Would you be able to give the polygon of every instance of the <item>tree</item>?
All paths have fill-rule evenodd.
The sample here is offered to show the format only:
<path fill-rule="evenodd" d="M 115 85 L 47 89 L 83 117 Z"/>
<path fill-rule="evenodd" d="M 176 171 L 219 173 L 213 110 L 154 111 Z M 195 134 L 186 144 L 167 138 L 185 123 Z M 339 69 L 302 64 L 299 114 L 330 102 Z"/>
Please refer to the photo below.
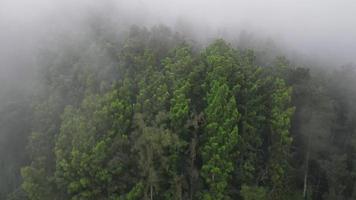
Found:
<path fill-rule="evenodd" d="M 90 95 L 84 99 L 81 107 L 77 110 L 71 107 L 67 107 L 62 117 L 63 121 L 61 127 L 61 131 L 56 142 L 56 182 L 69 199 L 99 199 L 103 198 L 110 199 L 120 198 L 129 193 L 134 186 L 137 179 L 134 174 L 135 165 L 130 158 L 130 136 L 129 131 L 133 109 L 125 98 L 120 98 L 120 96 L 115 90 L 102 96 L 94 95 Z"/>
<path fill-rule="evenodd" d="M 237 110 L 235 98 L 230 93 L 228 86 L 222 82 L 224 80 L 217 80 L 212 83 L 210 91 L 207 96 L 207 103 L 208 105 L 205 111 L 206 119 L 206 133 L 204 143 L 202 147 L 202 154 L 203 164 L 201 174 L 208 186 L 208 191 L 204 192 L 203 197 L 205 199 L 225 199 L 229 197 L 226 191 L 228 186 L 229 178 L 231 178 L 231 173 L 234 169 L 234 163 L 232 160 L 232 154 L 237 152 L 232 152 L 238 141 L 238 129 L 237 125 L 239 116 Z"/>

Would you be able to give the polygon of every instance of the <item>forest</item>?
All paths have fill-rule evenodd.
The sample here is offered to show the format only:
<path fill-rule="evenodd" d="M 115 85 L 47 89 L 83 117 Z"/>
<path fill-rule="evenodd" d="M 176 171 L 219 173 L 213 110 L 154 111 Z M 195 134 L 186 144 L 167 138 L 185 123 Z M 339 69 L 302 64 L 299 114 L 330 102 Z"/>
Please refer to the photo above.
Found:
<path fill-rule="evenodd" d="M 258 49 L 247 49 L 221 39 L 216 39 L 206 46 L 200 46 L 178 33 L 165 26 L 155 26 L 151 28 L 132 26 L 119 40 L 105 28 L 94 31 L 89 41 L 60 43 L 55 48 L 43 49 L 39 70 L 40 85 L 31 95 L 15 94 L 2 99 L 0 125 L 0 199 L 17 200 L 63 200 L 106 199 L 110 200 L 161 199 L 189 200 L 193 199 L 216 200 L 236 199 L 247 200 L 300 200 L 304 199 L 327 200 L 350 200 L 356 198 L 356 139 L 356 87 L 356 72 L 351 64 L 331 70 L 295 63 L 282 56 L 276 56 L 271 60 L 265 58 Z"/>

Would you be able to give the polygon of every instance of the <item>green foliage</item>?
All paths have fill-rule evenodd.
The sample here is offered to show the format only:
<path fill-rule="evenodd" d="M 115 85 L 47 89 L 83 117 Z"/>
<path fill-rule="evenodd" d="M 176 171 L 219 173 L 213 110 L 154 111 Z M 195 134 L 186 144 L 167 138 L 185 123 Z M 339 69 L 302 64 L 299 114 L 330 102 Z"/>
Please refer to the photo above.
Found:
<path fill-rule="evenodd" d="M 11 105 L 5 110 L 8 116 L 0 118 L 1 130 L 9 140 L 0 140 L 1 174 L 9 175 L 0 181 L 2 189 L 9 179 L 12 166 L 17 170 L 22 166 L 21 174 L 24 180 L 14 173 L 14 182 L 0 194 L 1 199 L 10 192 L 9 198 L 42 200 L 53 199 L 110 199 L 114 200 L 163 199 L 189 200 L 196 199 L 224 200 L 229 199 L 257 200 L 262 199 L 354 199 L 356 140 L 354 135 L 356 128 L 355 106 L 356 91 L 348 86 L 355 85 L 353 70 L 348 67 L 330 74 L 314 73 L 308 69 L 294 66 L 284 57 L 280 57 L 270 66 L 258 66 L 263 60 L 252 50 L 234 48 L 223 40 L 217 40 L 202 50 L 190 44 L 166 27 L 160 26 L 150 29 L 134 27 L 128 32 L 127 37 L 119 42 L 102 35 L 90 42 L 86 41 L 77 46 L 68 44 L 62 49 L 52 49 L 39 72 L 44 85 L 26 107 L 14 109 Z M 14 155 L 21 155 L 26 142 L 30 153 L 17 160 L 3 152 L 17 141 L 22 145 Z M 17 188 L 22 180 L 22 189 Z M 12 163 L 4 167 L 3 162 Z"/>
<path fill-rule="evenodd" d="M 286 175 L 289 167 L 288 163 L 290 152 L 289 152 L 292 139 L 289 133 L 291 120 L 294 110 L 294 108 L 290 107 L 291 93 L 291 89 L 286 86 L 283 80 L 276 78 L 273 82 L 273 86 L 272 90 L 273 92 L 270 97 L 269 114 L 270 132 L 269 132 L 271 139 L 270 145 L 268 149 L 269 157 L 268 165 L 269 177 L 271 181 L 271 186 L 273 189 L 272 195 L 273 199 L 283 199 L 283 195 L 285 192 Z"/>
<path fill-rule="evenodd" d="M 51 191 L 52 190 L 48 190 L 50 184 L 49 180 L 47 180 L 45 172 L 42 170 L 38 170 L 29 166 L 26 167 L 21 170 L 21 175 L 25 178 L 24 182 L 22 184 L 23 189 L 25 190 L 29 199 L 37 200 L 46 199 L 50 198 L 52 196 Z"/>
<path fill-rule="evenodd" d="M 176 164 L 177 154 L 181 145 L 176 135 L 171 133 L 168 129 L 164 129 L 163 127 L 158 127 L 154 126 L 152 127 L 146 125 L 142 118 L 142 115 L 137 115 L 135 120 L 135 124 L 137 124 L 138 128 L 136 133 L 137 137 L 134 148 L 138 155 L 138 164 L 142 179 L 144 187 L 144 198 L 151 199 L 155 196 L 160 196 L 163 192 L 161 187 L 167 187 L 167 185 L 161 184 L 166 181 L 161 178 L 165 177 L 175 175 L 173 170 L 175 166 L 171 164 Z"/>
<path fill-rule="evenodd" d="M 261 187 L 251 186 L 243 185 L 241 188 L 241 193 L 240 191 L 242 198 L 243 196 L 243 200 L 263 200 L 267 198 L 267 192 L 265 188 Z"/>
<path fill-rule="evenodd" d="M 173 96 L 171 100 L 170 119 L 171 117 L 173 127 L 177 129 L 181 128 L 182 124 L 183 126 L 187 120 L 189 116 L 189 109 L 190 99 L 187 98 L 187 90 L 188 90 L 190 86 L 189 81 L 182 86 L 178 88 L 173 92 Z"/>
<path fill-rule="evenodd" d="M 62 117 L 62 121 L 61 131 L 56 142 L 56 183 L 73 199 L 86 199 L 109 198 L 128 192 L 133 183 L 128 182 L 125 178 L 126 169 L 130 167 L 129 156 L 129 149 L 125 149 L 129 146 L 128 135 L 128 131 L 130 123 L 130 117 L 132 114 L 132 108 L 124 99 L 120 99 L 117 92 L 113 91 L 103 95 L 104 96 L 90 95 L 84 99 L 81 107 L 77 110 L 67 107 Z"/>
<path fill-rule="evenodd" d="M 240 188 L 243 183 L 257 182 L 270 187 L 278 182 L 282 164 L 288 156 L 289 141 L 280 145 L 268 144 L 268 152 L 272 155 L 267 164 L 260 166 L 261 162 L 264 140 L 274 140 L 276 136 L 287 141 L 290 113 L 287 108 L 290 92 L 287 86 L 278 78 L 274 83 L 262 76 L 261 69 L 253 64 L 254 56 L 251 51 L 240 53 L 222 40 L 218 40 L 211 45 L 200 55 L 193 52 L 192 48 L 187 45 L 181 45 L 167 53 L 156 48 L 150 38 L 155 38 L 157 29 L 151 33 L 134 27 L 119 54 L 118 68 L 120 76 L 113 87 L 104 91 L 97 90 L 95 84 L 96 77 L 88 72 L 84 85 L 87 89 L 79 103 L 65 104 L 54 104 L 49 102 L 54 100 L 50 95 L 48 100 L 40 105 L 38 114 L 45 116 L 48 112 L 44 108 L 62 113 L 60 119 L 56 113 L 52 118 L 42 118 L 47 120 L 48 127 L 32 134 L 31 146 L 35 161 L 32 166 L 24 168 L 23 173 L 25 180 L 23 186 L 31 199 L 45 198 L 46 192 L 64 199 L 191 199 L 195 198 L 212 199 L 233 199 L 243 195 L 233 190 L 233 184 Z M 271 179 L 262 179 L 257 176 L 270 167 L 268 175 Z M 55 161 L 51 154 L 42 155 L 47 151 L 36 146 L 55 150 Z M 54 144 L 44 142 L 44 137 L 49 137 Z M 44 173 L 38 181 L 34 176 L 40 172 Z M 50 127 L 51 122 L 57 122 L 60 127 Z M 267 127 L 271 127 L 272 132 L 266 134 Z M 54 163 L 54 167 L 49 168 L 47 162 Z M 266 93 L 265 88 L 273 89 Z"/>
<path fill-rule="evenodd" d="M 203 194 L 203 199 L 225 199 L 229 197 L 226 193 L 229 179 L 234 168 L 234 164 L 232 158 L 233 150 L 238 141 L 238 130 L 237 126 L 239 117 L 234 97 L 229 93 L 228 85 L 218 82 L 220 81 L 213 81 L 211 89 L 207 96 L 207 103 L 208 105 L 205 112 L 207 124 L 206 129 L 205 141 L 202 147 L 202 154 L 203 164 L 201 173 L 208 186 L 209 191 Z"/>

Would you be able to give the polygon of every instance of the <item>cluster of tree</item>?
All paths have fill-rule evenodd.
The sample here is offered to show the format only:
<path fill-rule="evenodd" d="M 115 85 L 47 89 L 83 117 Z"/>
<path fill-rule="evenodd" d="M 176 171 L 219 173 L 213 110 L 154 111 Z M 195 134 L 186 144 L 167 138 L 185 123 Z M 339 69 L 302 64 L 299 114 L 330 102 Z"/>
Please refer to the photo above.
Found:
<path fill-rule="evenodd" d="M 258 58 L 252 50 L 235 48 L 223 40 L 217 40 L 204 48 L 197 47 L 166 27 L 160 26 L 150 29 L 132 27 L 123 40 L 113 40 L 114 34 L 98 31 L 91 40 L 46 52 L 39 72 L 41 76 L 40 86 L 30 102 L 7 106 L 1 112 L 1 133 L 0 143 L 4 141 L 7 155 L 3 155 L 1 150 L 0 172 L 6 178 L 0 180 L 0 199 L 11 192 L 7 199 L 47 200 L 52 199 L 110 199 L 114 200 L 157 199 L 195 199 L 214 200 L 237 199 L 245 200 L 326 199 L 356 199 L 356 182 L 354 161 L 356 154 L 356 108 L 353 104 L 356 100 L 356 73 L 349 66 L 331 73 L 325 70 L 296 67 L 283 57 L 276 58 L 274 63 L 262 67 L 263 58 Z"/>

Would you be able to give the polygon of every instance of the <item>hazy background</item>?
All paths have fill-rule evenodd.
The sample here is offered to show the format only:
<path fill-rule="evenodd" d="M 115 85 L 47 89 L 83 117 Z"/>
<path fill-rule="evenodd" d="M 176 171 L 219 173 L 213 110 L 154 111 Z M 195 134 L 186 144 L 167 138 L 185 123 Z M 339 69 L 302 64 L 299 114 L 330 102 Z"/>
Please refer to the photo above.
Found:
<path fill-rule="evenodd" d="M 40 93 L 49 93 L 48 100 L 57 99 L 60 105 L 63 97 L 60 89 L 69 90 L 68 97 L 84 91 L 74 89 L 71 81 L 75 66 L 100 67 L 97 71 L 106 75 L 105 67 L 118 66 L 112 54 L 115 50 L 108 52 L 100 45 L 115 44 L 121 40 L 131 25 L 145 26 L 149 27 L 162 24 L 169 27 L 174 31 L 181 32 L 189 42 L 196 41 L 197 47 L 217 38 L 223 38 L 239 48 L 254 48 L 256 56 L 262 60 L 261 65 L 269 65 L 277 55 L 286 55 L 291 63 L 313 69 L 322 68 L 335 69 L 349 63 L 356 63 L 356 1 L 348 0 L 248 0 L 244 1 L 234 0 L 0 0 L 0 199 L 19 186 L 22 182 L 19 169 L 30 161 L 30 151 L 25 148 L 29 143 L 28 137 L 34 129 L 32 120 L 43 119 L 36 116 L 36 108 L 33 103 L 47 102 L 47 96 Z M 331 164 L 324 166 L 333 175 L 336 168 L 334 156 L 339 161 L 337 149 L 354 148 L 355 144 L 348 146 L 332 147 L 336 140 L 329 135 L 334 134 L 336 138 L 342 140 L 351 136 L 349 130 L 354 131 L 356 122 L 355 73 L 350 70 L 341 71 L 325 76 L 319 75 L 330 71 L 324 70 L 314 70 L 313 78 L 309 80 L 309 75 L 293 88 L 306 93 L 296 95 L 297 109 L 300 105 L 302 111 L 296 116 L 302 120 L 295 125 L 300 129 L 300 141 L 310 134 L 318 145 L 313 146 L 315 154 L 324 153 Z M 48 74 L 54 80 L 51 86 L 60 86 L 52 93 L 47 91 L 53 88 L 40 89 L 48 83 L 43 80 L 48 70 L 55 70 Z M 341 168 L 340 180 L 354 172 Z M 59 117 L 61 111 L 54 100 L 53 107 L 55 117 Z M 345 187 L 343 181 L 333 183 L 338 187 Z M 300 152 L 301 158 L 305 149 L 301 141 Z M 340 122 L 333 124 L 330 116 L 337 118 Z M 44 116 L 51 115 L 44 105 Z M 334 132 L 326 130 L 334 127 L 338 128 Z M 60 83 L 55 84 L 57 73 Z M 46 101 L 33 99 L 45 97 Z M 317 177 L 325 176 L 322 171 Z M 320 80 L 326 76 L 329 80 Z M 62 68 L 67 73 L 60 73 Z M 111 77 L 105 75 L 106 81 Z M 310 113 L 318 113 L 314 117 Z M 316 161 L 324 162 L 324 158 Z M 321 171 L 316 166 L 315 171 Z"/>
<path fill-rule="evenodd" d="M 103 16 L 117 23 L 118 27 L 134 24 L 148 26 L 162 24 L 169 26 L 176 30 L 188 33 L 193 38 L 201 41 L 217 37 L 223 37 L 232 40 L 239 38 L 241 31 L 253 38 L 264 38 L 269 41 L 306 57 L 318 58 L 329 65 L 339 66 L 346 63 L 356 61 L 355 53 L 356 45 L 356 2 L 349 0 L 271 0 L 267 1 L 259 0 L 240 1 L 236 0 L 107 0 L 100 1 L 84 0 L 0 0 L 0 77 L 1 83 L 0 92 L 13 87 L 3 87 L 10 85 L 22 85 L 16 88 L 25 89 L 31 85 L 32 78 L 27 78 L 33 76 L 39 49 L 47 45 L 51 49 L 50 38 L 61 35 L 69 41 L 85 37 L 86 22 L 92 15 Z"/>

